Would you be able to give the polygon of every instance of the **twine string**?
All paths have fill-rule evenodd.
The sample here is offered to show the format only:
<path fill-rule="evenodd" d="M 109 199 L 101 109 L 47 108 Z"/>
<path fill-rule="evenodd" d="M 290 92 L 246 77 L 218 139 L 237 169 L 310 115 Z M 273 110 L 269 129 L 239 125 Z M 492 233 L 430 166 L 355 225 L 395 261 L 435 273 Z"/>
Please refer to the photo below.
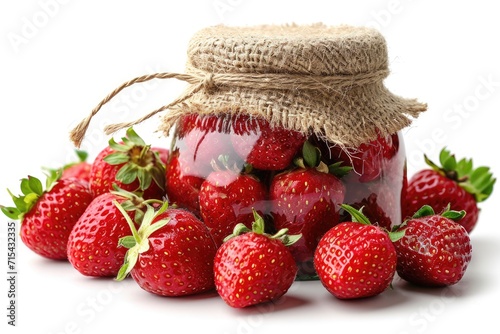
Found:
<path fill-rule="evenodd" d="M 385 68 L 377 71 L 345 75 L 329 75 L 321 76 L 317 75 L 282 73 L 210 73 L 194 68 L 189 68 L 189 73 L 173 73 L 169 72 L 149 74 L 137 77 L 122 84 L 111 92 L 70 132 L 70 140 L 79 148 L 92 119 L 100 110 L 106 104 L 124 89 L 133 85 L 155 79 L 175 79 L 186 82 L 191 85 L 188 89 L 172 102 L 154 110 L 134 121 L 114 124 L 105 127 L 105 133 L 109 135 L 121 129 L 138 124 L 165 110 L 184 102 L 198 92 L 203 91 L 208 94 L 223 86 L 244 88 L 258 90 L 315 90 L 325 92 L 336 89 L 355 86 L 359 86 L 382 81 L 389 74 L 389 70 Z"/>

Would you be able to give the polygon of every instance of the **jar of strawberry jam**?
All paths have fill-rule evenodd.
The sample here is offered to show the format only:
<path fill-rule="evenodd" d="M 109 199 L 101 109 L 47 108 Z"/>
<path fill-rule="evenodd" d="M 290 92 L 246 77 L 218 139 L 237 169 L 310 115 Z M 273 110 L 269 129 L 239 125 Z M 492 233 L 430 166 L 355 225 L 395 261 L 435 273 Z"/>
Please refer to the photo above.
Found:
<path fill-rule="evenodd" d="M 194 35 L 188 45 L 185 73 L 159 73 L 140 77 L 127 82 L 110 94 L 71 135 L 77 144 L 89 121 L 99 108 L 122 89 L 136 83 L 154 79 L 176 78 L 189 84 L 185 91 L 175 100 L 138 120 L 142 122 L 158 112 L 166 110 L 158 129 L 172 139 L 170 156 L 166 171 L 166 195 L 170 203 L 194 212 L 207 226 L 219 246 L 239 222 L 250 227 L 257 215 L 264 218 L 267 232 L 272 233 L 286 227 L 289 234 L 300 234 L 301 238 L 290 248 L 299 268 L 297 279 L 316 278 L 312 260 L 317 243 L 324 233 L 340 222 L 351 219 L 340 209 L 340 204 L 345 203 L 360 209 L 372 222 L 388 229 L 401 222 L 401 203 L 406 187 L 405 151 L 401 130 L 427 108 L 425 104 L 395 95 L 386 88 L 383 81 L 389 74 L 386 40 L 377 30 L 363 27 L 313 25 L 298 25 L 242 27 L 216 26 L 203 29 Z M 115 130 L 135 123 L 113 125 L 108 130 Z"/>

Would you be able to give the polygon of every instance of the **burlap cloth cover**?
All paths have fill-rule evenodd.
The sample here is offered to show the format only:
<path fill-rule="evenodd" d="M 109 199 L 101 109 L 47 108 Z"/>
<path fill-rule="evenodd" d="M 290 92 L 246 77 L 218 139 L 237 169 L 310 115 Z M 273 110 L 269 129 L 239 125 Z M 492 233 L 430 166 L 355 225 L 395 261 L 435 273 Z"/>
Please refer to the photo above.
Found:
<path fill-rule="evenodd" d="M 342 26 L 329 27 L 322 24 L 305 26 L 297 25 L 242 27 L 218 26 L 206 28 L 195 34 L 190 41 L 187 53 L 187 66 L 184 74 L 166 73 L 146 76 L 132 80 L 110 94 L 93 112 L 95 114 L 100 107 L 122 89 L 132 84 L 156 78 L 176 78 L 190 83 L 185 92 L 175 101 L 134 122 L 114 125 L 107 128 L 108 133 L 144 120 L 168 108 L 158 129 L 167 134 L 181 116 L 189 113 L 206 114 L 242 112 L 265 118 L 272 124 L 307 133 L 314 133 L 331 142 L 353 147 L 377 137 L 377 129 L 382 135 L 394 133 L 409 125 L 427 106 L 413 99 L 406 99 L 393 94 L 383 85 L 383 79 L 389 74 L 388 65 L 387 46 L 384 38 L 378 31 L 364 27 Z M 77 127 L 72 134 L 73 141 L 78 144 Z"/>

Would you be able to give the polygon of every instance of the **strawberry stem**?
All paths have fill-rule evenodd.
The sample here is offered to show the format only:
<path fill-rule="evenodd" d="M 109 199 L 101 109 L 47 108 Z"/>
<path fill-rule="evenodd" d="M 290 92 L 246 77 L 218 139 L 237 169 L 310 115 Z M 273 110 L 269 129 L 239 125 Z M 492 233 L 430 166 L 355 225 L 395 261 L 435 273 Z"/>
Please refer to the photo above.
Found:
<path fill-rule="evenodd" d="M 251 209 L 253 210 L 254 220 L 251 230 L 242 223 L 237 224 L 234 228 L 232 234 L 228 235 L 224 240 L 225 242 L 233 238 L 245 233 L 252 232 L 258 234 L 264 235 L 272 239 L 276 239 L 281 241 L 285 246 L 289 246 L 296 242 L 301 238 L 302 234 L 296 235 L 288 235 L 288 229 L 284 228 L 279 230 L 276 234 L 272 235 L 265 233 L 265 221 L 258 213 L 255 209 Z"/>
<path fill-rule="evenodd" d="M 341 204 L 341 207 L 350 214 L 353 222 L 357 222 L 366 225 L 372 225 L 368 218 L 363 214 L 362 213 L 362 208 L 358 210 L 351 206 L 347 204 Z"/>
<path fill-rule="evenodd" d="M 121 205 L 116 200 L 112 202 L 124 216 L 132 232 L 132 236 L 128 236 L 124 237 L 119 240 L 119 246 L 130 247 L 126 254 L 124 262 L 117 275 L 116 280 L 121 281 L 127 276 L 136 264 L 139 254 L 146 252 L 150 247 L 148 238 L 156 231 L 168 224 L 170 219 L 162 219 L 157 221 L 153 224 L 159 215 L 166 211 L 168 207 L 168 203 L 166 200 L 159 210 L 155 212 L 153 207 L 147 204 L 146 205 L 147 208 L 141 223 L 139 230 L 137 230 L 134 223 Z"/>

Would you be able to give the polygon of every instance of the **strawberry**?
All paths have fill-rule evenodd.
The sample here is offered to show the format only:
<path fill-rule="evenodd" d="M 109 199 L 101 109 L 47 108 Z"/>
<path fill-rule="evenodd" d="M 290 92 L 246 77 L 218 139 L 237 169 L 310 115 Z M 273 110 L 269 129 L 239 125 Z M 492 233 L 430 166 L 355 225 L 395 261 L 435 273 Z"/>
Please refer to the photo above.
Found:
<path fill-rule="evenodd" d="M 115 203 L 127 221 L 132 232 L 132 236 L 127 236 L 120 239 L 120 244 L 128 249 L 125 261 L 117 276 L 117 280 L 123 280 L 129 273 L 142 289 L 157 295 L 168 296 L 182 296 L 196 294 L 214 289 L 213 268 L 213 260 L 215 256 L 216 246 L 205 225 L 190 212 L 182 209 L 167 209 L 168 203 L 166 201 L 156 213 L 151 205 L 146 205 L 146 211 L 138 231 L 135 224 L 123 208 L 116 201 Z"/>
<path fill-rule="evenodd" d="M 404 179 L 402 184 L 397 182 L 383 182 L 382 179 L 369 183 L 352 183 L 346 184 L 346 194 L 344 202 L 359 210 L 362 208 L 363 214 L 374 224 L 389 230 L 402 223 L 402 207 L 404 200 L 404 192 L 405 190 Z M 349 213 L 341 211 L 341 221 L 347 221 L 351 218 Z"/>
<path fill-rule="evenodd" d="M 378 226 L 372 225 L 364 215 L 349 205 L 342 204 L 342 208 L 352 214 L 352 221 L 341 223 L 329 230 L 320 241 L 314 255 L 314 266 L 324 287 L 332 294 L 339 299 L 354 299 L 374 296 L 383 292 L 391 283 L 396 271 L 397 259 L 396 251 L 391 239 L 396 240 L 401 237 L 402 232 L 389 234 Z"/>
<path fill-rule="evenodd" d="M 212 161 L 217 161 L 220 155 L 227 155 L 234 158 L 236 156 L 229 137 L 230 119 L 230 115 L 225 114 L 215 115 L 206 115 L 190 114 L 181 118 L 178 127 L 176 144 L 180 151 L 182 158 L 188 160 L 192 169 L 197 171 L 198 175 L 205 179 L 212 170 L 211 167 Z"/>
<path fill-rule="evenodd" d="M 293 234 L 302 234 L 302 238 L 289 248 L 299 266 L 299 278 L 304 279 L 315 275 L 312 262 L 314 253 L 319 240 L 330 228 L 339 223 L 339 210 L 338 205 L 344 201 L 345 188 L 338 176 L 347 173 L 349 169 L 342 168 L 338 169 L 338 165 L 331 165 L 331 171 L 337 175 L 330 173 L 329 167 L 320 161 L 319 151 L 307 141 L 303 146 L 303 158 L 296 161 L 299 167 L 276 175 L 273 179 L 270 186 L 271 214 L 274 219 L 274 228 L 279 229 L 287 228 Z"/>
<path fill-rule="evenodd" d="M 61 178 L 76 178 L 82 181 L 89 183 L 90 177 L 91 163 L 87 162 L 88 154 L 87 152 L 80 150 L 75 150 L 75 152 L 79 158 L 78 162 L 71 163 L 63 166 L 63 170 Z"/>
<path fill-rule="evenodd" d="M 126 210 L 128 215 L 138 221 L 143 213 L 141 209 L 145 204 L 143 199 L 132 193 L 118 189 L 114 191 L 105 193 L 94 198 L 73 228 L 69 236 L 67 250 L 69 262 L 83 275 L 101 277 L 116 276 L 125 258 L 126 248 L 118 247 L 119 239 L 130 234 L 130 229 L 126 220 L 114 204 L 115 200 Z"/>
<path fill-rule="evenodd" d="M 333 144 L 329 144 L 317 139 L 321 144 L 319 147 L 323 155 L 328 159 L 328 163 L 343 161 L 342 166 L 352 166 L 354 173 L 351 173 L 351 177 L 359 180 L 359 182 L 370 182 L 376 180 L 381 177 L 389 161 L 396 155 L 399 150 L 400 142 L 399 134 L 395 134 L 387 136 L 379 136 L 375 139 L 367 143 L 364 143 L 354 148 L 348 148 Z"/>
<path fill-rule="evenodd" d="M 180 156 L 178 152 L 174 152 L 170 159 L 170 161 L 167 165 L 166 178 L 166 192 L 169 202 L 183 208 L 185 208 L 191 211 L 198 216 L 200 215 L 199 197 L 198 197 L 201 186 L 205 179 L 197 174 L 197 172 L 185 159 Z"/>
<path fill-rule="evenodd" d="M 442 212 L 449 204 L 451 210 L 464 210 L 468 214 L 458 222 L 470 233 L 477 224 L 479 213 L 478 203 L 486 200 L 492 193 L 494 184 L 496 180 L 493 176 L 488 167 L 483 167 L 473 168 L 473 163 L 471 159 L 462 159 L 458 162 L 454 155 L 444 148 L 440 153 L 440 161 L 442 168 L 424 156 L 427 163 L 431 168 L 422 170 L 413 175 L 409 181 L 404 211 L 405 217 L 410 217 L 424 205 L 428 205 L 432 207 L 435 212 Z"/>
<path fill-rule="evenodd" d="M 122 138 L 122 142 L 118 143 L 112 138 L 109 141 L 109 145 L 100 152 L 95 159 L 92 165 L 90 177 L 90 188 L 94 196 L 113 190 L 113 184 L 127 191 L 142 191 L 144 199 L 161 199 L 165 194 L 165 163 L 161 160 L 159 151 L 153 149 L 142 140 L 131 127 L 126 132 L 127 136 Z"/>
<path fill-rule="evenodd" d="M 286 293 L 293 283 L 297 272 L 296 264 L 287 246 L 296 241 L 300 236 L 286 236 L 286 229 L 280 231 L 272 236 L 264 233 L 264 220 L 254 211 L 255 220 L 252 225 L 252 231 L 242 224 L 238 224 L 232 233 L 217 251 L 214 261 L 215 286 L 218 293 L 229 306 L 236 308 L 242 308 L 278 299 Z"/>
<path fill-rule="evenodd" d="M 35 253 L 47 258 L 57 260 L 67 260 L 67 243 L 71 230 L 93 198 L 86 184 L 74 178 L 61 179 L 61 170 L 58 172 L 54 171 L 47 176 L 45 191 L 41 182 L 37 177 L 29 176 L 21 180 L 21 187 L 22 195 L 16 196 L 9 192 L 16 207 L 1 207 L 2 212 L 8 217 L 15 220 L 20 220 L 21 225 L 20 232 L 21 239 L 25 245 Z"/>
<path fill-rule="evenodd" d="M 252 208 L 255 208 L 261 216 L 266 211 L 265 206 L 265 202 L 267 198 L 267 192 L 263 184 L 253 176 L 249 174 L 240 174 L 229 169 L 227 170 L 215 171 L 209 175 L 207 179 L 202 183 L 199 194 L 200 209 L 201 217 L 209 229 L 217 245 L 222 244 L 224 238 L 231 233 L 235 225 L 241 223 L 250 228 L 253 221 Z"/>
<path fill-rule="evenodd" d="M 464 275 L 471 259 L 472 249 L 470 238 L 465 228 L 454 220 L 459 220 L 465 215 L 465 211 L 452 211 L 447 208 L 440 214 L 436 214 L 431 206 L 425 205 L 409 219 L 403 223 L 399 230 L 405 230 L 405 236 L 394 243 L 398 257 L 397 272 L 401 278 L 416 285 L 431 286 L 445 286 L 458 283 Z"/>
<path fill-rule="evenodd" d="M 264 119 L 245 115 L 235 115 L 232 121 L 233 131 L 231 136 L 231 140 L 235 150 L 246 163 L 251 164 L 255 169 L 272 170 L 279 170 L 284 169 L 289 166 L 295 156 L 300 150 L 308 136 L 296 131 L 291 131 L 277 126 L 273 127 Z"/>

